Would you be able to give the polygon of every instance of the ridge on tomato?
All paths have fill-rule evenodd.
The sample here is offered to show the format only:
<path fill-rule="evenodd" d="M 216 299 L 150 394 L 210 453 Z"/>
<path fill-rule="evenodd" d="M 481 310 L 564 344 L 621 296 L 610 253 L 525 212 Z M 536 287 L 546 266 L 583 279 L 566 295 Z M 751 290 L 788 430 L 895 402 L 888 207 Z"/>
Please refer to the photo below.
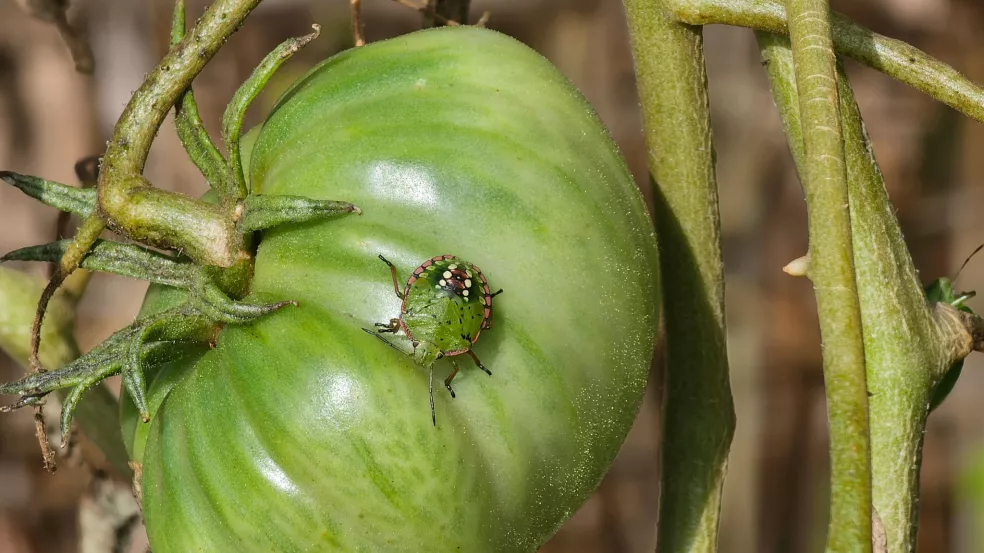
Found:
<path fill-rule="evenodd" d="M 363 208 L 364 216 L 288 226 L 261 233 L 251 291 L 252 301 L 296 300 L 300 307 L 284 309 L 252 324 L 224 328 L 213 350 L 192 352 L 157 375 L 148 396 L 154 420 L 147 426 L 130 421 L 126 431 L 135 460 L 142 463 L 144 516 L 154 553 L 269 551 L 531 551 L 545 541 L 592 492 L 617 452 L 640 405 L 654 347 L 658 312 L 657 252 L 654 234 L 641 197 L 614 144 L 587 103 L 551 64 L 522 44 L 496 32 L 468 27 L 448 27 L 414 33 L 341 53 L 318 65 L 286 92 L 261 129 L 243 143 L 253 193 L 345 198 Z M 473 345 L 476 353 L 495 373 L 493 379 L 476 370 L 464 370 L 453 380 L 459 397 L 435 393 L 439 416 L 434 428 L 428 411 L 427 372 L 361 330 L 398 313 L 401 305 L 377 256 L 382 254 L 406 275 L 423 260 L 448 251 L 481 267 L 489 281 L 508 291 L 496 300 L 495 329 Z M 172 293 L 155 286 L 144 311 L 159 309 Z"/>

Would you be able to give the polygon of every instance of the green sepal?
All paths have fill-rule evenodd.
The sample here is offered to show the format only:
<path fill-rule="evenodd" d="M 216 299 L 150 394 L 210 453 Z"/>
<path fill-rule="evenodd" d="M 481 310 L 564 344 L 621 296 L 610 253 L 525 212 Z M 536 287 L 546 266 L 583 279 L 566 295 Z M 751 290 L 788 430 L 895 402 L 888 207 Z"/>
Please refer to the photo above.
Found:
<path fill-rule="evenodd" d="M 0 179 L 17 188 L 27 195 L 47 205 L 63 211 L 87 217 L 95 210 L 97 203 L 97 193 L 95 189 L 78 188 L 28 175 L 24 175 L 8 171 L 0 171 Z"/>
<path fill-rule="evenodd" d="M 212 141 L 201 119 L 192 88 L 189 85 L 175 104 L 175 127 L 180 140 L 189 157 L 199 170 L 211 187 L 225 197 L 235 197 L 236 192 L 231 184 L 230 177 L 226 170 L 226 160 Z M 172 49 L 184 38 L 186 30 L 185 0 L 177 0 L 175 4 L 172 20 L 170 43 Z"/>
<path fill-rule="evenodd" d="M 144 338 L 144 332 L 140 332 L 137 337 L 128 344 L 124 352 L 121 368 L 121 379 L 123 384 L 137 408 L 142 420 L 148 423 L 150 415 L 148 411 L 146 398 L 147 394 L 147 388 L 141 364 L 140 354 Z"/>
<path fill-rule="evenodd" d="M 166 285 L 184 288 L 190 287 L 198 270 L 196 266 L 188 262 L 180 261 L 170 256 L 131 244 L 125 244 L 98 238 L 93 246 L 83 259 L 79 266 L 90 271 L 106 272 Z M 73 240 L 66 239 L 42 245 L 25 247 L 8 253 L 0 258 L 0 262 L 9 261 L 34 261 L 58 263 Z"/>
<path fill-rule="evenodd" d="M 234 189 L 239 191 L 238 198 L 247 198 L 248 192 L 242 165 L 239 144 L 244 116 L 248 107 L 282 63 L 307 44 L 319 36 L 321 27 L 313 24 L 314 32 L 307 35 L 286 40 L 266 56 L 236 92 L 225 110 L 222 120 L 222 139 L 229 156 L 228 166 Z"/>
<path fill-rule="evenodd" d="M 298 306 L 297 302 L 292 300 L 283 301 L 269 304 L 251 304 L 232 300 L 217 285 L 203 278 L 193 290 L 194 295 L 188 300 L 194 302 L 196 308 L 208 317 L 216 321 L 229 324 L 241 324 L 253 321 L 289 305 Z"/>
<path fill-rule="evenodd" d="M 0 408 L 1 413 L 40 402 L 44 396 L 58 389 L 73 388 L 62 402 L 61 426 L 63 441 L 69 435 L 75 411 L 84 393 L 109 377 L 122 372 L 128 392 L 133 395 L 135 389 L 138 393 L 135 399 L 142 415 L 148 418 L 145 397 L 139 390 L 145 391 L 143 367 L 147 363 L 159 363 L 168 359 L 170 346 L 179 343 L 199 343 L 213 341 L 218 327 L 214 321 L 186 303 L 178 307 L 139 319 L 129 326 L 115 333 L 89 352 L 57 370 L 33 373 L 17 381 L 0 384 L 0 394 L 22 396 L 15 404 Z"/>
<path fill-rule="evenodd" d="M 266 195 L 252 194 L 244 200 L 244 212 L 236 227 L 242 232 L 246 233 L 265 229 L 287 223 L 299 223 L 333 216 L 353 213 L 361 215 L 361 209 L 351 203 L 339 201 L 325 200 L 316 200 L 300 196 L 280 195 Z"/>

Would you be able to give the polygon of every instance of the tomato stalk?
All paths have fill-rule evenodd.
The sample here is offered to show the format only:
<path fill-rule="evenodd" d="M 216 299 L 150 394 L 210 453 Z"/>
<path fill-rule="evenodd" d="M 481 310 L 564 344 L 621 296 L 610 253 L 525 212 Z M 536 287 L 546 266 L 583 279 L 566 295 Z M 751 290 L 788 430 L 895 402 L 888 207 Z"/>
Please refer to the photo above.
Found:
<path fill-rule="evenodd" d="M 880 35 L 836 12 L 831 12 L 831 24 L 834 46 L 837 52 L 920 90 L 931 97 L 980 122 L 984 122 L 984 90 L 952 67 L 905 42 Z M 785 3 L 778 0 L 665 0 L 666 10 L 678 21 L 692 25 L 722 24 L 745 27 L 779 34 L 788 35 Z"/>
<path fill-rule="evenodd" d="M 982 331 L 981 319 L 952 305 L 945 294 L 935 294 L 927 299 L 907 249 L 846 74 L 838 67 L 838 83 L 847 168 L 853 243 L 864 338 L 871 434 L 872 500 L 875 521 L 884 529 L 886 552 L 909 552 L 915 550 L 919 491 L 919 463 L 926 420 L 935 395 L 953 365 L 980 346 Z M 797 85 L 793 75 L 793 61 L 788 39 L 780 35 L 760 32 L 757 36 L 790 147 L 799 168 L 805 164 Z"/>
<path fill-rule="evenodd" d="M 791 0 L 787 3 L 790 39 L 801 120 L 802 151 L 800 175 L 808 210 L 810 260 L 806 275 L 814 284 L 823 348 L 823 368 L 829 425 L 831 469 L 830 510 L 826 552 L 871 551 L 872 540 L 871 474 L 867 388 L 860 304 L 855 269 L 844 144 L 838 98 L 836 66 L 829 16 L 829 6 L 825 0 Z"/>
<path fill-rule="evenodd" d="M 701 29 L 671 21 L 663 13 L 661 3 L 644 0 L 625 1 L 629 23 L 655 193 L 655 219 L 659 236 L 666 337 L 666 352 L 660 513 L 658 524 L 658 552 L 711 552 L 716 550 L 722 494 L 728 454 L 736 423 L 728 366 L 724 304 L 724 275 L 721 250 L 717 189 L 701 33 Z"/>

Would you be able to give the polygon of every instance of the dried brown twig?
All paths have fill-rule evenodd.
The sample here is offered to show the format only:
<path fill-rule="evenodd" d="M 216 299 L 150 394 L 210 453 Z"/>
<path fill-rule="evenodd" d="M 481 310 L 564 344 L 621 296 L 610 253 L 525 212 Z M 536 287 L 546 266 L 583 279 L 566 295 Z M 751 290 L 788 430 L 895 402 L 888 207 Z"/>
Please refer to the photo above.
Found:
<path fill-rule="evenodd" d="M 430 27 L 435 26 L 429 22 L 434 21 L 441 25 L 453 26 L 462 25 L 467 25 L 467 6 L 464 15 L 460 21 L 447 16 L 441 11 L 437 9 L 437 2 L 430 0 L 422 4 L 413 0 L 392 0 L 399 4 L 412 9 L 422 14 L 425 19 L 425 27 Z M 490 12 L 485 11 L 474 26 L 485 27 L 490 17 Z"/>
<path fill-rule="evenodd" d="M 360 47 L 365 45 L 364 30 L 364 25 L 361 16 L 361 0 L 350 0 L 350 6 L 352 22 L 352 29 L 354 40 L 354 47 Z"/>
<path fill-rule="evenodd" d="M 69 0 L 17 0 L 18 6 L 26 13 L 31 16 L 54 25 L 57 29 L 63 41 L 71 53 L 77 71 L 84 74 L 91 74 L 94 69 L 94 59 L 91 48 L 86 38 L 70 25 L 67 18 L 67 12 L 69 5 Z"/>

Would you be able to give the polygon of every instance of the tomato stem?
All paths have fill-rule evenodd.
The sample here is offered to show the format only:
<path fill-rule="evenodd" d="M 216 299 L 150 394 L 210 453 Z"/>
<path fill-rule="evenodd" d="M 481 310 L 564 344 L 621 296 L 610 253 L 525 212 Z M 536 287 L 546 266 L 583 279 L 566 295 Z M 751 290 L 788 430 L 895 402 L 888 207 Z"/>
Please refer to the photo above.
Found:
<path fill-rule="evenodd" d="M 851 222 L 864 340 L 870 426 L 873 508 L 887 535 L 887 551 L 909 551 L 914 548 L 919 492 L 919 463 L 925 426 L 934 391 L 955 362 L 966 356 L 980 334 L 980 317 L 961 312 L 934 296 L 927 301 L 887 193 L 846 74 L 839 65 L 837 79 L 847 167 Z M 793 61 L 788 39 L 779 35 L 758 32 L 759 43 L 793 156 L 799 168 L 805 162 L 798 102 L 798 88 L 793 77 Z"/>
<path fill-rule="evenodd" d="M 659 252 L 666 349 L 663 414 L 661 492 L 657 542 L 659 552 L 712 553 L 717 547 L 724 477 L 736 422 L 727 355 L 724 295 L 724 283 L 717 187 L 701 29 L 669 20 L 661 3 L 648 0 L 625 0 L 640 92 L 655 200 L 654 216 L 660 248 Z"/>
<path fill-rule="evenodd" d="M 904 42 L 878 34 L 837 12 L 831 12 L 831 22 L 834 45 L 837 52 L 903 82 L 975 120 L 984 123 L 984 89 L 947 64 Z M 692 25 L 726 24 L 781 34 L 788 34 L 785 4 L 779 0 L 664 0 L 665 10 L 679 21 Z"/>
<path fill-rule="evenodd" d="M 861 313 L 853 247 L 844 138 L 841 121 L 836 63 L 830 24 L 829 3 L 825 0 L 790 0 L 787 4 L 790 40 L 801 125 L 802 154 L 798 168 L 808 210 L 810 265 L 808 276 L 814 285 L 823 347 L 823 368 L 829 425 L 831 466 L 830 511 L 826 548 L 827 552 L 871 551 L 872 533 L 871 448 L 869 438 L 868 394 Z"/>

